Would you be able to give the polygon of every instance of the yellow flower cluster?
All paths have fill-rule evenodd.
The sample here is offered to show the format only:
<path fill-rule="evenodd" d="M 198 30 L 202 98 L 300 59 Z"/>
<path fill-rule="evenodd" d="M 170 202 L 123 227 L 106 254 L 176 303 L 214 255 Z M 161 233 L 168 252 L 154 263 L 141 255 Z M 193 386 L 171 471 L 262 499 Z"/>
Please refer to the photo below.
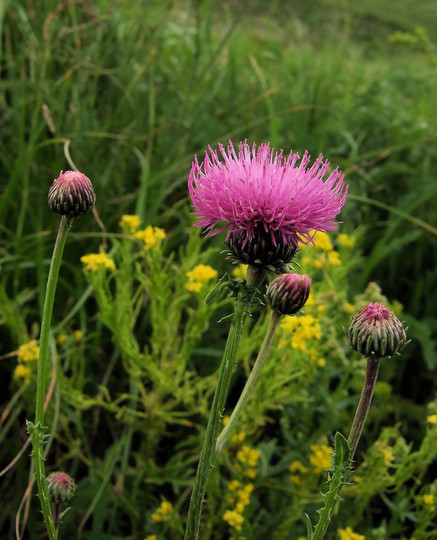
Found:
<path fill-rule="evenodd" d="M 338 529 L 339 539 L 342 540 L 365 540 L 365 536 L 354 532 L 351 528 L 352 527 L 347 527 L 344 529 Z"/>
<path fill-rule="evenodd" d="M 235 509 L 226 511 L 223 516 L 223 520 L 227 522 L 232 527 L 241 532 L 242 525 L 244 521 L 243 513 L 250 500 L 250 495 L 254 488 L 253 484 L 251 483 L 244 485 L 241 481 L 235 480 L 229 483 L 229 489 L 232 495 L 228 500 L 229 504 L 234 506 Z"/>
<path fill-rule="evenodd" d="M 298 460 L 296 460 L 291 463 L 289 470 L 292 474 L 290 476 L 290 481 L 296 485 L 300 485 L 302 482 L 302 476 L 306 475 L 308 472 L 308 468 L 302 464 L 302 462 Z"/>
<path fill-rule="evenodd" d="M 327 264 L 331 266 L 338 266 L 342 264 L 338 253 L 333 247 L 330 239 L 327 233 L 317 232 L 314 237 L 314 241 L 318 250 L 316 256 L 310 252 L 311 246 L 308 248 L 304 248 L 304 253 L 305 255 L 302 260 L 303 266 L 313 266 L 317 269 L 323 268 Z"/>
<path fill-rule="evenodd" d="M 234 268 L 232 272 L 232 276 L 236 279 L 239 279 L 244 280 L 246 277 L 248 265 L 241 264 Z"/>
<path fill-rule="evenodd" d="M 163 522 L 170 522 L 174 509 L 170 502 L 164 500 L 155 512 L 151 516 L 151 518 L 154 523 Z"/>
<path fill-rule="evenodd" d="M 328 446 L 324 444 L 320 445 L 311 445 L 310 448 L 312 453 L 309 459 L 311 465 L 316 473 L 319 473 L 331 467 L 331 459 L 332 449 Z"/>
<path fill-rule="evenodd" d="M 427 494 L 423 495 L 423 502 L 428 506 L 433 506 L 435 503 L 435 496 L 432 494 Z"/>
<path fill-rule="evenodd" d="M 245 444 L 237 453 L 236 457 L 238 462 L 235 465 L 236 470 L 244 476 L 246 476 L 252 479 L 256 477 L 257 472 L 257 464 L 260 457 L 260 451 L 251 447 Z"/>
<path fill-rule="evenodd" d="M 432 425 L 437 425 L 437 414 L 432 414 L 434 415 L 431 415 L 426 418 L 426 422 Z"/>
<path fill-rule="evenodd" d="M 245 430 L 241 430 L 237 433 L 233 434 L 230 438 L 230 442 L 235 444 L 239 444 L 243 442 L 247 434 L 243 431 Z M 224 416 L 222 422 L 224 427 L 229 422 L 230 418 L 230 416 Z"/>
<path fill-rule="evenodd" d="M 120 220 L 119 225 L 122 230 L 132 234 L 138 229 L 141 223 L 141 221 L 138 215 L 123 215 Z"/>
<path fill-rule="evenodd" d="M 154 534 L 150 534 L 152 535 L 147 535 L 144 540 L 157 540 L 157 536 Z"/>
<path fill-rule="evenodd" d="M 340 246 L 346 248 L 352 248 L 355 244 L 355 238 L 352 236 L 344 233 L 340 233 L 337 237 L 337 241 Z"/>
<path fill-rule="evenodd" d="M 115 270 L 115 266 L 114 262 L 106 253 L 102 252 L 97 254 L 89 254 L 82 256 L 80 260 L 85 266 L 85 270 L 93 272 L 97 271 L 101 268 L 105 268 L 109 270 Z"/>
<path fill-rule="evenodd" d="M 32 373 L 36 366 L 36 362 L 39 357 L 39 347 L 36 340 L 32 340 L 27 343 L 23 344 L 18 348 L 17 355 L 17 364 L 14 370 L 13 377 L 18 383 L 20 381 L 27 385 L 30 382 Z"/>
<path fill-rule="evenodd" d="M 149 225 L 143 230 L 138 231 L 134 235 L 137 239 L 143 242 L 146 250 L 154 248 L 159 247 L 161 240 L 164 240 L 166 237 L 165 231 L 162 229 L 157 227 L 153 227 Z"/>
<path fill-rule="evenodd" d="M 288 345 L 296 349 L 307 351 L 307 342 L 313 339 L 319 340 L 322 336 L 321 328 L 317 319 L 310 315 L 302 315 L 298 317 L 294 316 L 289 316 L 283 317 L 279 327 L 287 333 L 292 333 L 291 337 L 283 338 L 280 340 L 279 345 L 281 347 Z"/>
<path fill-rule="evenodd" d="M 211 266 L 207 265 L 199 264 L 192 270 L 186 273 L 188 280 L 184 287 L 189 291 L 199 293 L 203 287 L 203 286 L 213 279 L 217 278 L 217 271 L 212 268 Z"/>
<path fill-rule="evenodd" d="M 224 522 L 225 521 L 232 527 L 239 531 L 241 531 L 242 525 L 244 521 L 244 519 L 243 515 L 233 510 L 228 510 L 224 513 L 223 518 Z"/>
<path fill-rule="evenodd" d="M 32 340 L 27 343 L 21 345 L 18 350 L 17 354 L 17 358 L 18 362 L 33 362 L 39 359 L 39 347 L 36 340 Z"/>

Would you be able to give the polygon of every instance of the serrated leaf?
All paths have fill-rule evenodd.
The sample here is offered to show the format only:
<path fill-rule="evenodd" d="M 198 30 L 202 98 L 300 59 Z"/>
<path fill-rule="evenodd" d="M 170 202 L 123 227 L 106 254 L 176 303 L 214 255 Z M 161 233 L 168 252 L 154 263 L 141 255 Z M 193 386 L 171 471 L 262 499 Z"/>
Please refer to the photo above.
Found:
<path fill-rule="evenodd" d="M 306 525 L 307 529 L 307 540 L 311 540 L 313 536 L 313 530 L 310 518 L 308 515 L 309 514 L 305 514 Z"/>
<path fill-rule="evenodd" d="M 205 303 L 208 304 L 212 303 L 221 293 L 224 287 L 228 286 L 227 285 L 231 284 L 231 280 L 227 274 L 224 274 L 218 281 L 211 291 L 209 292 L 205 298 Z"/>
<path fill-rule="evenodd" d="M 344 466 L 348 464 L 349 459 L 350 451 L 349 445 L 347 440 L 340 432 L 336 432 L 334 440 L 335 448 L 335 453 L 334 464 L 336 469 L 339 468 L 343 469 Z"/>

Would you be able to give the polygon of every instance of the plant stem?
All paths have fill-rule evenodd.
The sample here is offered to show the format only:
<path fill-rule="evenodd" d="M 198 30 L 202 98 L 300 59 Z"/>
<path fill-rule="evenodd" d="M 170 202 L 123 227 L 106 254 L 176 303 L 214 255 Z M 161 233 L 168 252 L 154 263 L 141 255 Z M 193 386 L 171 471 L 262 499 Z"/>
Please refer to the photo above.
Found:
<path fill-rule="evenodd" d="M 350 472 L 352 463 L 356 450 L 370 407 L 373 397 L 380 364 L 380 358 L 368 357 L 366 374 L 363 388 L 347 442 L 349 449 L 349 457 L 347 467 L 336 465 L 335 469 L 330 480 L 330 487 L 328 492 L 325 496 L 325 502 L 324 506 L 319 513 L 319 520 L 312 536 L 310 540 L 322 540 L 328 528 L 336 503 L 340 498 L 341 490 L 345 480 Z"/>
<path fill-rule="evenodd" d="M 35 474 L 43 517 L 48 534 L 50 540 L 55 540 L 57 536 L 48 494 L 44 462 L 43 448 L 45 440 L 46 427 L 44 425 L 44 405 L 46 390 L 47 369 L 49 353 L 49 337 L 54 301 L 60 266 L 67 235 L 72 222 L 66 217 L 62 215 L 52 257 L 49 273 L 43 309 L 39 350 L 35 415 L 35 421 L 34 426 L 30 428 L 33 447 L 33 457 L 35 465 Z"/>
<path fill-rule="evenodd" d="M 367 367 L 364 385 L 348 439 L 348 443 L 350 448 L 350 460 L 353 460 L 358 443 L 369 411 L 373 396 L 375 387 L 380 364 L 380 358 L 369 357 L 367 360 Z"/>
<path fill-rule="evenodd" d="M 236 300 L 234 313 L 219 373 L 218 381 L 207 426 L 191 497 L 184 540 L 197 540 L 199 531 L 201 515 L 208 478 L 215 461 L 215 444 L 224 408 L 236 355 L 243 331 L 244 322 L 247 311 L 242 298 L 244 293 L 240 291 Z"/>
<path fill-rule="evenodd" d="M 215 450 L 215 457 L 217 458 L 228 439 L 248 401 L 251 392 L 258 380 L 260 372 L 264 364 L 278 324 L 281 316 L 277 311 L 272 310 L 270 316 L 269 324 L 267 330 L 264 340 L 255 362 L 238 401 L 228 422 L 220 434 L 217 440 Z"/>

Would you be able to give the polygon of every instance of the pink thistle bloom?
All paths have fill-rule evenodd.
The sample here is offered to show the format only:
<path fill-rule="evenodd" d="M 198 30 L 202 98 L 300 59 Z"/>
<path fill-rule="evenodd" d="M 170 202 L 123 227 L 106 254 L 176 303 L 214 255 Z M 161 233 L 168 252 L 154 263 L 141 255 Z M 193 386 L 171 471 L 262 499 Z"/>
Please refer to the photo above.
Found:
<path fill-rule="evenodd" d="M 307 243 L 312 242 L 316 231 L 336 230 L 338 223 L 333 221 L 341 210 L 346 200 L 348 187 L 344 185 L 344 176 L 337 168 L 324 180 L 330 164 L 322 155 L 309 167 L 310 157 L 306 151 L 298 164 L 300 154 L 291 152 L 286 158 L 281 150 L 278 154 L 268 143 L 250 147 L 246 142 L 240 142 L 238 156 L 230 140 L 227 150 L 219 143 L 219 148 L 223 161 L 219 157 L 218 152 L 209 147 L 203 162 L 199 163 L 196 155 L 189 176 L 188 186 L 196 217 L 195 226 L 203 227 L 206 233 L 213 236 L 227 229 L 226 241 L 234 233 L 245 234 L 242 247 L 257 234 L 270 237 L 274 247 L 279 242 L 297 247 L 298 242 Z"/>

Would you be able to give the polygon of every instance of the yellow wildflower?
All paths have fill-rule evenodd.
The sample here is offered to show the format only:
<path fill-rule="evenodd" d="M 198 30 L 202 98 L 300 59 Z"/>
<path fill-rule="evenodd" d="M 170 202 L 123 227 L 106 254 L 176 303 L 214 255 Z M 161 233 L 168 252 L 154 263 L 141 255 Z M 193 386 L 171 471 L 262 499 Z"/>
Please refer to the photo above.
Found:
<path fill-rule="evenodd" d="M 433 425 L 437 425 L 437 414 L 432 414 L 434 415 L 431 415 L 426 418 L 426 422 Z"/>
<path fill-rule="evenodd" d="M 320 324 L 316 318 L 310 315 L 302 315 L 298 317 L 286 316 L 282 320 L 279 326 L 287 332 L 292 333 L 292 335 L 290 339 L 280 341 L 280 346 L 283 346 L 289 343 L 292 347 L 303 351 L 307 351 L 307 344 L 309 340 L 315 339 L 319 340 L 322 336 Z"/>
<path fill-rule="evenodd" d="M 302 464 L 299 460 L 295 460 L 290 464 L 289 469 L 291 473 L 295 473 L 290 475 L 290 481 L 296 485 L 300 485 L 302 482 L 302 476 L 306 474 L 308 472 L 308 468 Z"/>
<path fill-rule="evenodd" d="M 346 312 L 350 314 L 354 314 L 356 311 L 356 309 L 353 304 L 349 303 L 350 302 L 346 302 L 344 303 L 343 304 L 343 308 Z"/>
<path fill-rule="evenodd" d="M 147 535 L 144 540 L 157 540 L 157 536 L 153 534 L 149 535 Z"/>
<path fill-rule="evenodd" d="M 223 518 L 224 522 L 225 521 L 232 527 L 239 531 L 241 531 L 244 520 L 243 515 L 234 510 L 228 510 L 224 513 Z"/>
<path fill-rule="evenodd" d="M 328 261 L 331 266 L 337 266 L 341 265 L 341 261 L 339 257 L 339 253 L 337 251 L 331 250 L 333 251 L 329 251 L 327 254 Z"/>
<path fill-rule="evenodd" d="M 60 345 L 64 344 L 67 340 L 67 336 L 64 334 L 60 334 L 57 338 L 56 342 Z"/>
<path fill-rule="evenodd" d="M 155 522 L 166 522 L 170 521 L 170 518 L 174 511 L 173 507 L 171 503 L 167 501 L 162 501 L 160 506 L 158 508 L 151 516 L 152 521 Z"/>
<path fill-rule="evenodd" d="M 346 234 L 342 233 L 337 236 L 337 241 L 340 246 L 347 248 L 352 248 L 355 244 L 355 239 L 353 236 Z"/>
<path fill-rule="evenodd" d="M 120 220 L 119 224 L 120 228 L 132 234 L 138 229 L 141 223 L 141 221 L 138 215 L 123 215 Z"/>
<path fill-rule="evenodd" d="M 235 279 L 239 279 L 244 280 L 246 277 L 248 265 L 241 264 L 239 265 L 233 269 L 232 274 Z"/>
<path fill-rule="evenodd" d="M 351 528 L 352 527 L 346 527 L 346 529 L 338 529 L 339 536 L 340 540 L 365 540 L 365 536 L 360 534 L 355 533 Z"/>
<path fill-rule="evenodd" d="M 434 505 L 435 501 L 435 496 L 431 494 L 427 494 L 423 495 L 423 502 L 426 504 L 424 505 L 430 506 Z"/>
<path fill-rule="evenodd" d="M 19 362 L 32 362 L 38 360 L 39 354 L 39 347 L 36 340 L 32 340 L 27 343 L 21 345 L 18 350 L 17 355 Z"/>
<path fill-rule="evenodd" d="M 82 256 L 80 260 L 85 266 L 85 270 L 93 272 L 98 270 L 103 267 L 109 270 L 115 270 L 115 265 L 113 260 L 109 258 L 109 257 L 106 253 L 102 252 L 97 254 L 89 254 Z"/>
<path fill-rule="evenodd" d="M 328 252 L 333 250 L 333 247 L 329 237 L 327 233 L 321 232 L 320 231 L 315 234 L 314 240 L 316 247 L 321 249 L 324 251 Z"/>
<path fill-rule="evenodd" d="M 26 365 L 19 363 L 15 368 L 13 375 L 14 380 L 18 381 L 17 382 L 21 380 L 24 384 L 28 384 L 30 381 L 30 377 L 32 372 L 30 368 Z"/>
<path fill-rule="evenodd" d="M 75 330 L 73 334 L 74 336 L 75 341 L 80 341 L 83 337 L 83 333 L 79 330 Z"/>
<path fill-rule="evenodd" d="M 392 447 L 387 447 L 382 449 L 382 452 L 384 463 L 387 465 L 394 461 L 395 460 L 395 456 L 394 456 L 392 451 Z"/>
<path fill-rule="evenodd" d="M 256 466 L 260 456 L 260 451 L 250 447 L 248 445 L 244 445 L 237 453 L 237 460 L 244 464 L 246 464 L 252 467 Z"/>
<path fill-rule="evenodd" d="M 165 231 L 162 229 L 157 227 L 153 227 L 149 225 L 143 230 L 139 231 L 134 234 L 135 238 L 142 241 L 146 250 L 159 246 L 161 240 L 165 239 L 166 237 Z"/>
<path fill-rule="evenodd" d="M 207 265 L 199 264 L 192 270 L 186 273 L 188 280 L 185 286 L 186 289 L 191 292 L 200 292 L 204 285 L 213 279 L 217 277 L 217 271 L 212 268 L 211 266 Z"/>
<path fill-rule="evenodd" d="M 315 472 L 319 473 L 323 470 L 329 469 L 331 465 L 331 448 L 326 445 L 311 445 L 310 447 L 312 454 L 309 460 Z"/>

